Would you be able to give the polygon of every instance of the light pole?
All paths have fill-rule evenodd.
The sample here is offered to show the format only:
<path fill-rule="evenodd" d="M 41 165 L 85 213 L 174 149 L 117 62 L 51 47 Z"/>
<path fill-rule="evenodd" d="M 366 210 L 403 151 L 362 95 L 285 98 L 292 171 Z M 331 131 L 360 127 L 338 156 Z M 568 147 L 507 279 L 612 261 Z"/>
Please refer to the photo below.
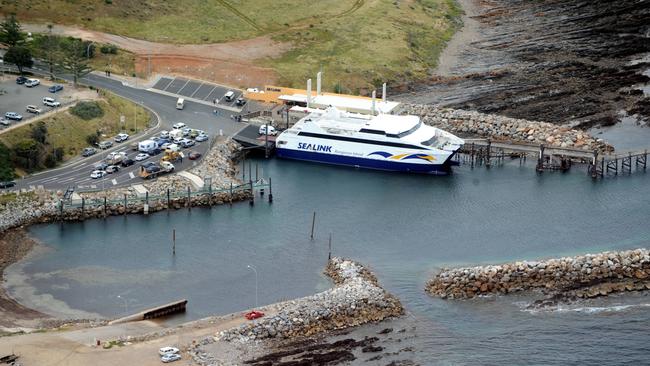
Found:
<path fill-rule="evenodd" d="M 128 303 L 126 299 L 122 297 L 120 296 L 122 295 L 117 295 L 117 298 L 119 298 L 124 301 L 125 311 L 125 313 L 128 313 Z"/>
<path fill-rule="evenodd" d="M 248 268 L 254 271 L 255 275 L 255 310 L 258 306 L 258 273 L 256 269 L 256 268 L 251 265 L 247 265 L 247 269 Z"/>

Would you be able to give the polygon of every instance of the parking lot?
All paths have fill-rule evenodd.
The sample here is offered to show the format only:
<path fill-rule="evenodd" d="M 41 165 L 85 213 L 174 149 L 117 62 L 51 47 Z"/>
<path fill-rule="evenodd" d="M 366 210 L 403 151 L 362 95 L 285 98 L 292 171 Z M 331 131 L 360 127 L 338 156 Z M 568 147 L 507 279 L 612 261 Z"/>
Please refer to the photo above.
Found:
<path fill-rule="evenodd" d="M 210 83 L 182 78 L 178 78 L 161 77 L 152 88 L 185 97 L 201 100 L 212 103 L 216 100 L 218 105 L 238 108 L 235 103 L 236 99 L 242 96 L 242 91 L 235 89 L 230 89 L 226 87 Z M 234 92 L 234 96 L 230 102 L 225 100 L 224 95 L 230 90 Z"/>
<path fill-rule="evenodd" d="M 73 93 L 71 89 L 64 86 L 63 90 L 56 93 L 49 93 L 48 88 L 53 84 L 40 78 L 41 85 L 29 88 L 24 85 L 15 84 L 15 76 L 5 76 L 0 83 L 0 88 L 3 92 L 0 105 L 0 116 L 3 118 L 6 112 L 15 112 L 23 116 L 22 122 L 16 121 L 10 121 L 12 125 L 25 122 L 37 115 L 26 111 L 26 105 L 34 105 L 42 110 L 43 113 L 53 109 L 44 105 L 42 101 L 43 97 L 53 97 L 63 105 L 73 102 Z M 3 125 L 0 125 L 1 128 L 7 128 Z"/>

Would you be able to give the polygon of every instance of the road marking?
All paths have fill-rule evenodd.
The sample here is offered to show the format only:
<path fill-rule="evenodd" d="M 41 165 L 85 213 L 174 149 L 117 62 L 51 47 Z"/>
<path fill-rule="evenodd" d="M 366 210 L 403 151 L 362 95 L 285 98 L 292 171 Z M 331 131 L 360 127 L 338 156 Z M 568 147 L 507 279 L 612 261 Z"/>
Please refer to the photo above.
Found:
<path fill-rule="evenodd" d="M 117 185 L 117 180 L 116 179 L 112 179 L 112 181 L 111 181 L 113 185 Z"/>
<path fill-rule="evenodd" d="M 97 186 L 93 184 L 89 186 L 91 187 L 89 188 L 96 189 L 97 187 Z"/>
<path fill-rule="evenodd" d="M 129 172 L 129 177 L 130 179 L 134 179 L 135 177 L 134 173 L 133 172 Z"/>

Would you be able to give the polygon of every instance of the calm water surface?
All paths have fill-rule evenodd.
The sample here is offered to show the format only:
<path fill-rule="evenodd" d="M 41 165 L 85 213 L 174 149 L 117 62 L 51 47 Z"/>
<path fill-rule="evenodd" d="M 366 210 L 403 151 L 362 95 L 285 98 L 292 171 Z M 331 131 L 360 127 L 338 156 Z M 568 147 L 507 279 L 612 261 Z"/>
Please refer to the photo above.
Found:
<path fill-rule="evenodd" d="M 296 162 L 272 160 L 259 162 L 261 171 L 273 178 L 275 202 L 271 205 L 259 199 L 253 209 L 246 204 L 142 216 L 119 217 L 74 224 L 36 226 L 30 232 L 49 247 L 10 270 L 10 278 L 23 279 L 26 285 L 10 281 L 9 290 L 26 304 L 52 312 L 53 302 L 59 314 L 79 315 L 73 309 L 110 317 L 147 306 L 180 298 L 189 299 L 189 309 L 183 320 L 240 310 L 255 305 L 255 275 L 246 265 L 257 267 L 260 304 L 307 295 L 330 286 L 321 273 L 326 260 L 328 235 L 333 234 L 333 254 L 351 257 L 371 266 L 387 289 L 401 298 L 418 328 L 417 361 L 423 364 L 643 364 L 650 353 L 650 299 L 644 294 L 625 295 L 533 313 L 524 309 L 531 299 L 523 296 L 456 301 L 435 300 L 422 293 L 425 282 L 439 267 L 477 264 L 577 254 L 604 250 L 647 247 L 650 240 L 650 173 L 591 182 L 581 167 L 567 174 L 547 173 L 538 177 L 530 166 L 521 167 L 517 161 L 493 169 L 459 167 L 451 177 L 414 176 L 331 167 Z M 317 211 L 315 241 L 309 240 L 312 212 Z M 171 229 L 177 229 L 177 254 L 171 255 Z"/>

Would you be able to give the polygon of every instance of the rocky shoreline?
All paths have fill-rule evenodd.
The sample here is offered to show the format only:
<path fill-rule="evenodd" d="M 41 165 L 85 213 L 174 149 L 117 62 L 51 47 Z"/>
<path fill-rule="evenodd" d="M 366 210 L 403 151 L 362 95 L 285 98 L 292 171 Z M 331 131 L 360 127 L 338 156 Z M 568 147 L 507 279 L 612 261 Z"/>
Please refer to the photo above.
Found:
<path fill-rule="evenodd" d="M 583 128 L 617 123 L 621 110 L 630 116 L 637 114 L 640 121 L 650 119 L 650 102 L 639 86 L 650 81 L 646 72 L 650 67 L 646 55 L 650 50 L 649 34 L 647 28 L 650 4 L 640 0 L 625 0 L 613 2 L 597 2 L 585 0 L 551 0 L 540 2 L 516 0 L 502 0 L 484 1 L 466 0 L 473 6 L 464 6 L 472 20 L 470 37 L 464 42 L 454 58 L 456 64 L 447 67 L 450 71 L 444 76 L 433 75 L 430 80 L 401 88 L 409 91 L 396 97 L 400 101 L 436 105 L 561 124 L 569 124 Z"/>
<path fill-rule="evenodd" d="M 466 299 L 482 295 L 499 294 L 507 294 L 525 291 L 538 290 L 556 297 L 589 298 L 600 296 L 619 291 L 632 291 L 650 289 L 650 251 L 644 248 L 616 252 L 611 251 L 572 257 L 567 257 L 537 261 L 524 261 L 504 264 L 452 269 L 444 269 L 433 277 L 426 285 L 426 292 L 433 296 L 449 299 Z"/>
<path fill-rule="evenodd" d="M 402 315 L 404 310 L 399 300 L 379 286 L 377 279 L 365 266 L 351 260 L 335 257 L 328 262 L 325 272 L 333 281 L 335 286 L 329 290 L 310 296 L 267 306 L 261 309 L 267 313 L 265 317 L 219 332 L 213 336 L 202 339 L 187 350 L 198 365 L 211 365 L 222 364 L 219 355 L 211 355 L 205 348 L 215 343 L 223 343 L 245 345 L 255 344 L 259 341 L 284 340 L 295 340 L 331 332 Z M 371 345 L 372 341 L 357 344 Z"/>
<path fill-rule="evenodd" d="M 583 149 L 590 151 L 596 149 L 600 151 L 613 151 L 613 147 L 609 146 L 602 140 L 591 136 L 586 132 L 545 122 L 527 120 L 458 109 L 442 108 L 431 105 L 413 104 L 403 104 L 401 108 L 402 113 L 419 115 L 424 123 L 456 134 L 486 137 L 500 142 L 534 144 L 544 144 L 550 147 Z"/>

